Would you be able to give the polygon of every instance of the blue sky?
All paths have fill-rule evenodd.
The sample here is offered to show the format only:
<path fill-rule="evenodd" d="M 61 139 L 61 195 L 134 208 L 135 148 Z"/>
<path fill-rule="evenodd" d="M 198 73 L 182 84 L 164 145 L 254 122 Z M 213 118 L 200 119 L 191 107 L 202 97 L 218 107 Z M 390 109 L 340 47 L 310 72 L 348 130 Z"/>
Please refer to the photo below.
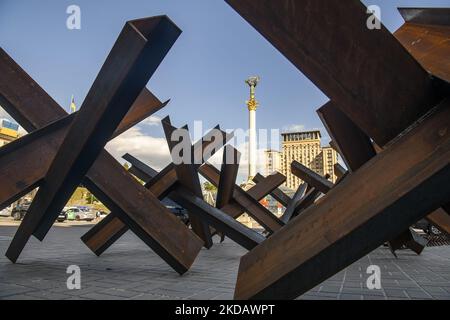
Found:
<path fill-rule="evenodd" d="M 256 93 L 261 106 L 257 114 L 258 128 L 285 129 L 296 126 L 306 129 L 324 129 L 315 111 L 328 100 L 316 87 L 222 0 L 130 0 L 126 1 L 94 0 L 43 0 L 39 1 L 9 0 L 0 0 L 0 44 L 55 100 L 68 110 L 72 94 L 79 107 L 126 20 L 162 14 L 167 14 L 184 32 L 147 86 L 162 100 L 172 98 L 171 104 L 157 115 L 162 117 L 169 114 L 177 127 L 188 123 L 191 127 L 194 120 L 203 120 L 205 127 L 212 127 L 219 123 L 223 128 L 248 128 L 245 101 L 248 95 L 248 88 L 243 81 L 250 75 L 259 75 L 262 79 Z M 382 21 L 391 31 L 395 31 L 403 22 L 395 7 L 402 6 L 450 6 L 450 0 L 370 0 L 363 3 L 379 5 L 382 10 Z M 80 6 L 82 15 L 82 30 L 71 30 L 66 29 L 66 8 L 73 4 Z M 152 123 L 140 128 L 140 134 L 157 138 L 163 136 L 160 128 Z"/>

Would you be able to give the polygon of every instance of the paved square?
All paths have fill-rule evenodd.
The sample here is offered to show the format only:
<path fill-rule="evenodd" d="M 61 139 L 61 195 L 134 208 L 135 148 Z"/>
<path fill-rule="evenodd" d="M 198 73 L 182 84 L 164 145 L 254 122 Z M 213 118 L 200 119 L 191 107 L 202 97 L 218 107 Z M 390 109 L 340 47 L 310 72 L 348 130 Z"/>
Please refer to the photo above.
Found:
<path fill-rule="evenodd" d="M 88 226 L 53 227 L 43 244 L 33 238 L 26 247 L 17 265 L 13 265 L 4 255 L 17 226 L 0 226 L 0 299 L 114 299 L 148 300 L 158 299 L 216 299 L 225 300 L 232 299 L 240 257 L 247 251 L 229 240 L 224 243 L 215 245 L 211 250 L 203 249 L 191 270 L 181 277 L 130 232 L 123 237 L 111 248 L 98 258 L 86 248 L 79 238 L 88 230 Z M 393 257 L 387 248 L 380 248 L 331 278 L 301 297 L 302 299 L 450 299 L 450 246 L 426 248 L 420 257 L 409 251 L 400 251 L 398 260 Z M 68 290 L 66 284 L 67 279 L 66 268 L 71 265 L 78 265 L 81 269 L 82 290 Z M 382 290 L 367 290 L 366 281 L 369 276 L 366 272 L 368 265 L 377 265 L 381 268 Z"/>

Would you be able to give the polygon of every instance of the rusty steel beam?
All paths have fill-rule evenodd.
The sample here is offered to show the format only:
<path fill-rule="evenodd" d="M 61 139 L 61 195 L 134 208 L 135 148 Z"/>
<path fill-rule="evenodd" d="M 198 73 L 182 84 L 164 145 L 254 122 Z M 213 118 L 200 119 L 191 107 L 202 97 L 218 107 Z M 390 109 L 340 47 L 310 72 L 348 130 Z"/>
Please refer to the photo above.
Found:
<path fill-rule="evenodd" d="M 174 201 L 189 209 L 193 214 L 197 214 L 201 218 L 208 222 L 218 230 L 223 236 L 227 236 L 234 241 L 246 249 L 250 250 L 262 242 L 265 238 L 256 232 L 242 225 L 225 214 L 224 212 L 217 210 L 198 197 L 191 195 L 191 192 L 177 184 L 176 188 L 167 196 Z M 110 221 L 108 224 L 119 232 L 123 231 Z M 112 240 L 103 244 L 107 246 L 111 245 Z M 144 172 L 138 169 L 137 173 L 142 173 Z M 141 178 L 145 177 L 145 173 L 140 177 Z M 104 248 L 99 243 L 99 248 Z M 149 166 L 148 169 L 152 170 Z"/>
<path fill-rule="evenodd" d="M 60 144 L 74 116 L 72 115 L 55 122 L 47 126 L 42 129 L 29 134 L 0 148 L 0 180 L 3 182 L 0 187 L 0 208 L 5 208 L 30 192 L 41 183 L 50 165 L 51 161 L 56 153 L 54 146 Z"/>
<path fill-rule="evenodd" d="M 398 40 L 419 63 L 430 73 L 450 83 L 450 62 L 448 58 L 450 54 L 450 8 L 398 8 L 406 23 L 397 30 L 394 35 Z"/>
<path fill-rule="evenodd" d="M 375 147 L 370 138 L 360 129 L 341 111 L 332 102 L 328 102 L 327 104 L 320 108 L 317 112 L 328 132 L 332 138 L 349 170 L 348 174 L 357 170 L 375 156 L 378 152 Z M 424 249 L 423 245 L 424 241 L 420 240 L 421 236 L 417 235 L 413 236 L 409 228 L 397 237 L 392 240 L 388 239 L 388 244 L 392 252 L 396 257 L 395 250 L 405 245 L 416 253 L 420 254 Z M 345 174 L 345 168 L 340 170 Z M 336 164 L 335 168 L 340 165 Z M 419 239 L 418 243 L 415 239 Z"/>
<path fill-rule="evenodd" d="M 4 208 L 27 194 L 39 185 L 48 170 L 50 165 L 56 154 L 57 149 L 61 144 L 73 120 L 77 113 L 74 113 L 50 124 L 15 141 L 0 149 L 0 176 L 2 180 L 12 182 L 3 184 L 0 189 L 0 208 Z M 167 102 L 163 104 L 145 89 L 122 122 L 114 134 L 113 138 L 119 135 L 127 129 L 165 106 Z M 1 86 L 0 91 L 0 98 L 3 92 Z M 16 111 L 20 108 L 14 108 Z"/>
<path fill-rule="evenodd" d="M 234 190 L 239 168 L 239 164 L 241 153 L 233 147 L 229 145 L 227 145 L 224 150 L 221 170 L 216 201 L 216 208 L 221 209 L 232 201 L 233 197 Z"/>
<path fill-rule="evenodd" d="M 441 97 L 437 97 L 433 87 L 433 82 L 427 73 L 384 26 L 379 30 L 371 30 L 366 27 L 368 18 L 366 7 L 358 0 L 337 1 L 321 0 L 281 0 L 277 1 L 269 0 L 254 1 L 250 0 L 226 0 L 230 5 L 329 97 L 347 116 L 380 145 L 384 145 L 394 138 L 439 102 Z M 379 90 L 380 84 L 384 90 Z"/>
<path fill-rule="evenodd" d="M 393 255 L 397 258 L 396 251 L 400 249 L 404 246 L 413 251 L 418 255 L 422 253 L 428 242 L 427 240 L 419 236 L 414 230 L 408 229 L 399 235 L 392 239 L 393 240 L 388 241 L 388 245 Z"/>
<path fill-rule="evenodd" d="M 307 184 L 303 183 L 297 190 L 294 196 L 286 207 L 286 209 L 281 219 L 284 223 L 288 223 L 294 215 L 300 205 L 301 205 L 302 201 L 306 194 Z"/>
<path fill-rule="evenodd" d="M 337 176 L 338 180 L 338 181 L 344 178 L 344 177 L 348 172 L 343 166 L 338 163 L 337 162 L 334 166 L 334 174 Z"/>
<path fill-rule="evenodd" d="M 450 176 L 450 133 L 448 129 L 450 118 L 450 100 L 447 100 L 431 113 L 359 170 L 345 179 L 342 183 L 334 188 L 315 206 L 307 209 L 304 213 L 241 259 L 235 295 L 236 299 L 281 299 L 294 298 L 307 291 L 378 247 L 387 239 L 392 238 L 429 213 L 443 205 L 450 196 L 450 191 L 447 186 Z M 342 201 L 342 199 L 352 199 L 352 201 Z M 371 181 L 369 187 L 366 181 Z"/>
<path fill-rule="evenodd" d="M 137 164 L 137 168 L 133 171 L 138 179 L 144 180 L 151 176 L 149 181 L 145 183 L 145 188 L 160 200 L 166 198 L 174 189 L 178 183 L 174 163 L 170 164 L 159 173 L 131 155 L 126 155 L 127 159 L 133 166 Z M 125 223 L 121 222 L 119 216 L 116 217 L 115 212 L 111 212 L 108 219 L 104 219 L 97 224 L 94 228 L 81 237 L 82 240 L 95 254 L 99 256 L 120 238 L 128 229 Z M 233 136 L 223 131 L 220 131 L 221 139 L 213 139 L 214 133 L 212 129 L 200 140 L 194 144 L 192 153 L 199 152 L 198 150 L 203 150 L 208 147 L 212 147 L 212 149 L 217 151 L 231 139 Z M 214 129 L 221 130 L 217 127 Z M 214 152 L 209 155 L 214 155 Z"/>
<path fill-rule="evenodd" d="M 109 247 L 119 240 L 121 236 L 125 234 L 130 228 L 115 214 L 110 213 L 80 238 L 88 248 L 98 256 L 105 252 Z"/>
<path fill-rule="evenodd" d="M 315 202 L 321 194 L 321 192 L 315 188 L 313 186 L 310 190 L 307 189 L 306 192 L 305 196 L 296 203 L 295 210 L 291 213 L 287 212 L 286 211 L 280 219 L 286 223 L 287 223 L 300 214 L 305 210 L 315 203 Z M 289 214 L 291 215 L 286 215 Z"/>
<path fill-rule="evenodd" d="M 347 167 L 352 173 L 358 169 L 369 160 L 375 156 L 376 152 L 370 139 L 364 132 L 355 125 L 353 121 L 346 116 L 334 103 L 330 101 L 318 110 L 317 112 L 332 140 L 338 152 L 342 157 Z"/>
<path fill-rule="evenodd" d="M 153 177 L 155 177 L 158 173 L 157 171 L 147 166 L 142 162 L 131 155 L 128 153 L 121 157 L 132 165 L 128 170 L 131 173 L 146 183 L 150 181 Z"/>
<path fill-rule="evenodd" d="M 143 89 L 181 33 L 180 29 L 166 17 L 162 16 L 131 21 L 126 23 L 120 35 L 91 88 L 79 112 L 71 126 L 45 178 L 45 182 L 38 192 L 29 210 L 29 216 L 41 216 L 35 219 L 34 234 L 39 240 L 43 239 L 53 224 L 56 218 L 72 194 L 104 147 Z"/>
<path fill-rule="evenodd" d="M 67 129 L 71 124 L 76 113 L 69 116 L 6 52 L 0 48 L 0 100 L 4 109 L 15 118 L 22 127 L 31 132 L 51 124 L 48 128 L 39 133 L 23 137 L 9 146 L 9 152 L 2 153 L 2 160 L 3 164 L 0 168 L 0 175 L 4 181 L 11 181 L 15 183 L 4 183 L 0 189 L 0 207 L 7 206 L 34 189 L 44 177 L 56 153 L 56 149 L 61 145 L 63 137 L 67 134 Z M 113 139 L 137 123 L 164 107 L 168 101 L 163 104 L 149 91 L 145 87 L 113 135 Z M 21 145 L 26 145 L 27 151 L 19 149 Z M 32 142 L 34 138 L 40 137 L 38 142 Z M 20 159 L 20 161 L 13 161 L 8 159 Z M 51 134 L 42 135 L 51 131 Z M 16 152 L 21 154 L 15 157 Z M 56 124 L 59 120 L 61 124 Z"/>
<path fill-rule="evenodd" d="M 188 191 L 185 187 L 180 187 L 179 183 L 168 196 L 173 200 L 192 212 L 192 214 L 196 214 L 201 218 L 208 222 L 222 234 L 228 237 L 245 248 L 250 250 L 263 241 L 266 238 L 254 231 L 242 225 L 223 211 L 215 208 L 209 205 L 199 197 L 191 196 L 192 192 Z M 196 166 L 192 166 L 194 171 Z M 145 174 L 141 177 L 140 178 L 145 177 Z"/>
<path fill-rule="evenodd" d="M 278 188 L 275 188 L 270 194 L 271 196 L 285 207 L 287 207 L 289 203 L 291 200 L 291 198 Z M 258 173 L 257 173 L 253 180 L 257 184 L 265 182 L 270 176 L 267 178 Z"/>
<path fill-rule="evenodd" d="M 146 189 L 133 177 L 129 174 L 123 166 L 107 153 L 103 152 L 99 157 L 100 163 L 108 164 L 107 169 L 95 168 L 90 173 L 91 177 L 83 182 L 96 196 L 103 203 L 115 214 L 110 216 L 119 219 L 126 225 L 145 243 L 170 265 L 176 272 L 183 274 L 189 269 L 203 246 L 203 241 L 194 234 L 157 199 L 150 191 Z M 116 224 L 114 227 L 120 230 L 113 235 L 117 236 L 123 231 L 120 224 L 115 220 Z M 94 244 L 98 239 L 102 240 L 101 233 L 96 239 L 90 238 L 90 244 Z M 110 188 L 111 184 L 117 185 L 117 188 Z"/>
<path fill-rule="evenodd" d="M 293 161 L 291 164 L 291 170 L 293 174 L 305 182 L 311 187 L 313 187 L 319 191 L 325 194 L 333 187 L 333 183 L 308 168 L 297 161 Z"/>
<path fill-rule="evenodd" d="M 439 208 L 439 209 L 430 214 L 426 217 L 427 220 L 435 226 L 442 232 L 447 233 L 445 234 L 450 235 L 450 216 L 443 208 Z"/>
<path fill-rule="evenodd" d="M 248 250 L 252 250 L 258 245 L 262 243 L 266 238 L 257 232 L 243 225 L 222 211 L 211 206 L 202 199 L 196 196 L 189 190 L 182 187 L 171 193 L 170 197 L 193 214 L 195 214 L 200 218 L 206 221 L 217 230 L 221 233 Z"/>
<path fill-rule="evenodd" d="M 263 183 L 258 183 L 247 191 L 248 194 L 255 199 L 260 199 L 260 200 L 266 196 L 271 192 L 273 191 L 286 181 L 286 177 L 280 173 L 276 172 L 264 178 L 264 179 Z"/>
<path fill-rule="evenodd" d="M 237 221 L 218 209 L 211 206 L 204 201 L 200 183 L 198 171 L 194 164 L 192 155 L 187 163 L 185 158 L 180 164 L 175 164 L 175 169 L 179 183 L 179 187 L 170 196 L 173 200 L 188 210 L 190 214 L 191 224 L 192 226 L 193 215 L 208 228 L 205 231 L 211 239 L 211 233 L 208 224 L 215 228 L 223 234 L 249 250 L 253 248 L 265 240 L 265 237 L 237 222 Z M 174 157 L 174 151 L 179 141 L 173 141 L 173 135 L 178 130 L 185 130 L 182 142 L 188 145 L 192 145 L 187 129 L 178 129 L 172 126 L 169 116 L 162 120 L 163 127 L 172 157 Z M 174 158 L 173 162 L 178 162 Z"/>
<path fill-rule="evenodd" d="M 281 228 L 284 224 L 281 220 L 260 204 L 259 201 L 285 181 L 285 177 L 280 174 L 276 174 L 272 179 L 267 181 L 263 184 L 257 185 L 255 190 L 252 188 L 246 192 L 239 186 L 235 185 L 233 197 L 233 201 L 227 205 L 220 209 L 232 218 L 236 219 L 246 212 L 270 233 L 274 232 Z M 210 164 L 207 163 L 198 170 L 200 174 L 214 185 L 218 187 L 220 176 L 220 171 Z"/>
<path fill-rule="evenodd" d="M 183 162 L 179 164 L 175 164 L 175 170 L 178 182 L 180 184 L 191 191 L 195 197 L 203 199 L 203 194 L 197 170 L 195 170 L 194 163 L 194 155 L 191 154 L 187 164 L 183 158 Z M 209 249 L 213 246 L 212 234 L 209 225 L 196 215 L 192 215 L 189 211 L 189 219 L 193 230 L 204 242 L 204 246 Z M 172 139 L 174 133 L 178 130 L 183 130 L 188 134 L 183 138 L 189 141 L 181 141 L 189 145 L 189 149 L 193 147 L 187 129 L 178 129 L 172 126 L 172 125 L 168 116 L 161 121 L 162 123 L 167 142 L 172 156 L 173 157 L 173 152 L 179 141 L 175 141 Z"/>
<path fill-rule="evenodd" d="M 128 184 L 127 197 L 123 197 L 121 191 L 123 184 L 121 166 L 119 171 L 115 170 L 117 163 L 105 150 L 89 171 L 84 182 L 97 198 L 108 197 L 104 203 L 110 203 L 110 207 L 120 211 L 126 210 L 126 212 L 135 222 L 131 227 L 132 231 L 138 236 L 181 274 L 187 271 L 193 262 L 201 247 L 201 241 L 176 220 L 160 221 L 166 219 L 162 216 L 157 214 L 153 216 L 152 207 L 147 204 L 143 207 L 140 197 L 143 187 L 136 183 Z M 2 50 L 0 62 L 0 97 L 8 101 L 7 108 L 8 113 L 18 115 L 20 121 L 25 121 L 24 126 L 32 124 L 47 125 L 46 119 L 57 119 L 61 114 L 61 109 L 34 80 Z M 31 165 L 22 167 L 20 161 L 14 161 L 10 164 L 16 165 L 10 170 L 4 170 L 16 173 L 11 181 L 18 181 L 10 194 L 6 194 L 6 199 L 22 192 L 31 186 L 33 181 L 38 181 L 44 177 L 67 131 L 67 128 L 54 139 L 48 135 L 42 143 L 38 143 L 26 153 L 27 159 L 21 158 L 26 163 Z M 118 135 L 124 130 L 140 120 L 140 116 L 146 117 L 165 106 L 152 94 L 145 88 L 114 135 Z M 163 223 L 171 225 L 174 231 L 170 238 L 164 238 L 152 229 L 151 224 L 162 226 Z M 14 144 L 33 141 L 34 132 L 12 143 L 11 148 Z M 182 239 L 187 244 L 180 255 L 176 249 L 178 239 Z M 146 219 L 141 215 L 146 212 L 152 212 L 153 220 Z M 36 97 L 30 111 L 29 97 Z M 122 222 L 117 217 L 115 221 L 123 226 Z M 167 257 L 168 252 L 176 253 L 171 257 Z M 40 154 L 36 151 L 42 152 L 43 158 L 39 158 Z M 72 114 L 68 119 L 72 119 L 76 114 Z M 115 184 L 109 182 L 115 180 L 119 182 Z M 27 127 L 31 131 L 37 128 Z M 32 181 L 28 181 L 29 177 L 34 177 Z M 118 225 L 111 224 L 113 229 Z M 16 92 L 13 88 L 19 88 Z M 41 112 L 33 112 L 37 109 Z M 94 238 L 92 244 L 96 244 Z"/>
<path fill-rule="evenodd" d="M 103 148 L 135 101 L 181 32 L 167 17 L 157 17 L 127 22 L 85 100 L 80 111 L 75 118 L 50 167 L 42 184 L 14 238 L 5 255 L 12 261 L 15 262 L 32 234 L 42 240 L 71 195 L 100 154 Z M 122 52 L 126 52 L 125 58 Z"/>

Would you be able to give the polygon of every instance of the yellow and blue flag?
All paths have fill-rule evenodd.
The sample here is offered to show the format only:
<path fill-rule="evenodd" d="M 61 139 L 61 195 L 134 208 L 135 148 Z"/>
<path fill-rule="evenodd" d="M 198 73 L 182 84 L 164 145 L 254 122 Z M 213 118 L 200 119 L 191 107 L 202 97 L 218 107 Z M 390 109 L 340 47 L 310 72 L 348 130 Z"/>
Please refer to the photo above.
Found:
<path fill-rule="evenodd" d="M 72 96 L 71 100 L 70 109 L 71 113 L 72 113 L 76 112 L 77 108 L 75 103 L 74 96 Z"/>

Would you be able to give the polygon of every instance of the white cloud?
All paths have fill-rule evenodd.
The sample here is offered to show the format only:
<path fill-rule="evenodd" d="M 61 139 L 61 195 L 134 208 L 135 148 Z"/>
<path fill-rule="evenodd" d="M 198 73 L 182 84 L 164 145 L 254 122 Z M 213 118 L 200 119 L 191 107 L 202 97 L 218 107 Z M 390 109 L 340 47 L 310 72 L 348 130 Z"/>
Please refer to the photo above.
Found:
<path fill-rule="evenodd" d="M 119 162 L 124 163 L 122 156 L 128 153 L 149 165 L 154 169 L 159 171 L 163 169 L 167 164 L 171 162 L 171 159 L 166 140 L 163 138 L 159 138 L 147 135 L 140 130 L 138 127 L 134 127 L 124 133 L 108 143 L 106 148 Z"/>
<path fill-rule="evenodd" d="M 284 126 L 283 128 L 283 132 L 301 132 L 305 130 L 305 126 L 301 124 L 291 124 L 293 125 Z"/>
<path fill-rule="evenodd" d="M 157 126 L 161 125 L 161 120 L 163 119 L 157 116 L 153 115 L 152 115 L 139 123 L 140 126 Z"/>

